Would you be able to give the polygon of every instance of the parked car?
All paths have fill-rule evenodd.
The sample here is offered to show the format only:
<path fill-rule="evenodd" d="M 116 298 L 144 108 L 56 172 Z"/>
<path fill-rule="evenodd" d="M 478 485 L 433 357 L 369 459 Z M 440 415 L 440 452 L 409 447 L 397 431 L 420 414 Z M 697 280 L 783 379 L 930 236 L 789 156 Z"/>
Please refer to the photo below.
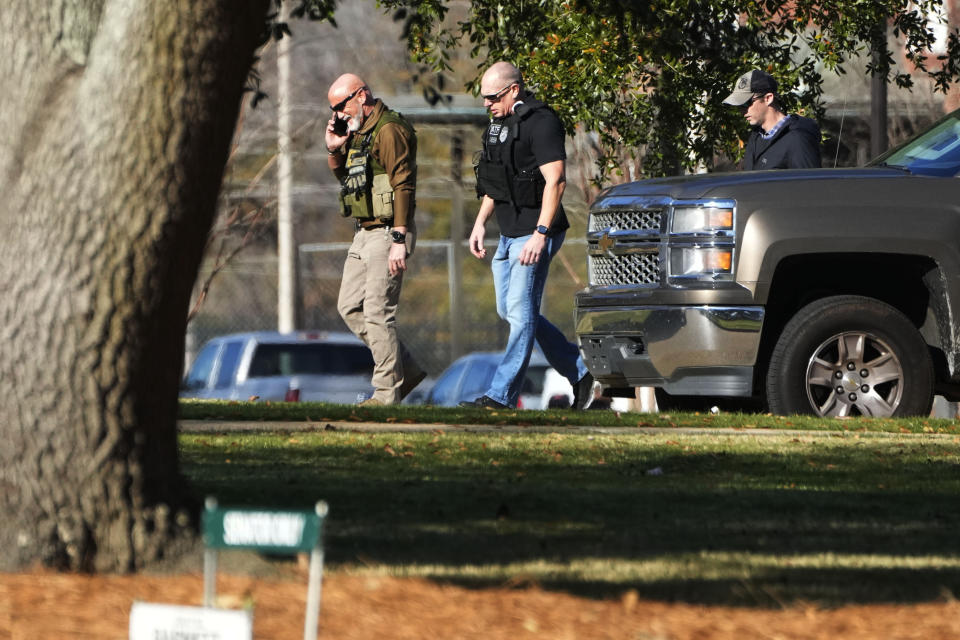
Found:
<path fill-rule="evenodd" d="M 423 403 L 438 406 L 456 406 L 462 401 L 476 399 L 487 391 L 496 369 L 503 356 L 503 352 L 473 352 L 456 360 L 437 378 L 436 382 L 425 396 Z M 535 350 L 532 355 L 518 404 L 518 408 L 543 409 L 550 407 L 569 407 L 572 402 L 573 390 L 569 382 L 548 364 L 545 358 L 539 350 Z"/>
<path fill-rule="evenodd" d="M 408 405 L 422 405 L 426 404 L 426 399 L 428 394 L 435 384 L 436 380 L 433 376 L 428 376 L 421 381 L 406 397 L 401 400 L 401 404 Z"/>
<path fill-rule="evenodd" d="M 285 334 L 274 332 L 247 332 L 216 337 L 205 344 L 199 352 L 181 386 L 180 398 L 280 401 L 316 401 L 354 404 L 373 394 L 370 381 L 374 364 L 370 351 L 358 338 L 347 332 L 300 332 Z"/>

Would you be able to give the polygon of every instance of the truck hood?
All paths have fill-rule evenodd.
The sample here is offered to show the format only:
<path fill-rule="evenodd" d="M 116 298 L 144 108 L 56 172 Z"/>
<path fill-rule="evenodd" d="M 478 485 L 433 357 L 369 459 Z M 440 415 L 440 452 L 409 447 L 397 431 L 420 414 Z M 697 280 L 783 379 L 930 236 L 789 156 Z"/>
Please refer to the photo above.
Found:
<path fill-rule="evenodd" d="M 666 197 L 676 200 L 682 200 L 709 197 L 733 197 L 738 186 L 755 185 L 763 183 L 857 179 L 908 177 L 920 177 L 900 169 L 877 167 L 862 168 L 775 170 L 699 174 L 665 178 L 657 178 L 615 185 L 607 188 L 599 194 L 591 208 L 602 208 L 623 200 L 638 197 Z"/>

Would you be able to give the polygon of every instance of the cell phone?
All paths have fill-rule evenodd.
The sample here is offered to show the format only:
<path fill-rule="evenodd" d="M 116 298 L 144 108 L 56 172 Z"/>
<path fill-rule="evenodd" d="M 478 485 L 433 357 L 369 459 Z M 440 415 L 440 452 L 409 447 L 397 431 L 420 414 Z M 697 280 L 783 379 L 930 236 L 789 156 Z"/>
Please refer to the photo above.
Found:
<path fill-rule="evenodd" d="M 348 121 L 339 117 L 334 120 L 333 127 L 333 133 L 338 136 L 343 136 L 347 134 L 348 130 Z"/>

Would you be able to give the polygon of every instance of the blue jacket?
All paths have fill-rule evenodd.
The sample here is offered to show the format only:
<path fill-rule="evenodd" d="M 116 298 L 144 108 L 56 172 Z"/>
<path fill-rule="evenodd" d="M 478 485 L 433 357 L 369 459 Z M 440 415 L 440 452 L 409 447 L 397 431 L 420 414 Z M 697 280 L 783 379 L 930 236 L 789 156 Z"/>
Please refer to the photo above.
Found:
<path fill-rule="evenodd" d="M 756 130 L 752 133 L 747 143 L 742 163 L 744 170 L 808 168 L 817 168 L 821 167 L 820 144 L 820 128 L 814 120 L 793 114 L 786 117 L 788 120 L 771 140 L 762 139 L 762 131 Z"/>

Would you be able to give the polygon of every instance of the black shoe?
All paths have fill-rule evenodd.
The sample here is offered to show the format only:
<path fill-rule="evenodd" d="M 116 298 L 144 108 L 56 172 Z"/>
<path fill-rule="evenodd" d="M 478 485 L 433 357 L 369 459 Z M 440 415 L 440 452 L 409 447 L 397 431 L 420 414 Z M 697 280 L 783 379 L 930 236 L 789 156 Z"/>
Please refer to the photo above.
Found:
<path fill-rule="evenodd" d="M 574 396 L 572 405 L 572 409 L 579 410 L 587 409 L 593 400 L 593 394 L 594 378 L 589 371 L 573 386 Z"/>
<path fill-rule="evenodd" d="M 509 407 L 485 395 L 471 401 L 463 401 L 459 403 L 459 407 L 470 408 L 506 409 L 510 408 Z"/>

